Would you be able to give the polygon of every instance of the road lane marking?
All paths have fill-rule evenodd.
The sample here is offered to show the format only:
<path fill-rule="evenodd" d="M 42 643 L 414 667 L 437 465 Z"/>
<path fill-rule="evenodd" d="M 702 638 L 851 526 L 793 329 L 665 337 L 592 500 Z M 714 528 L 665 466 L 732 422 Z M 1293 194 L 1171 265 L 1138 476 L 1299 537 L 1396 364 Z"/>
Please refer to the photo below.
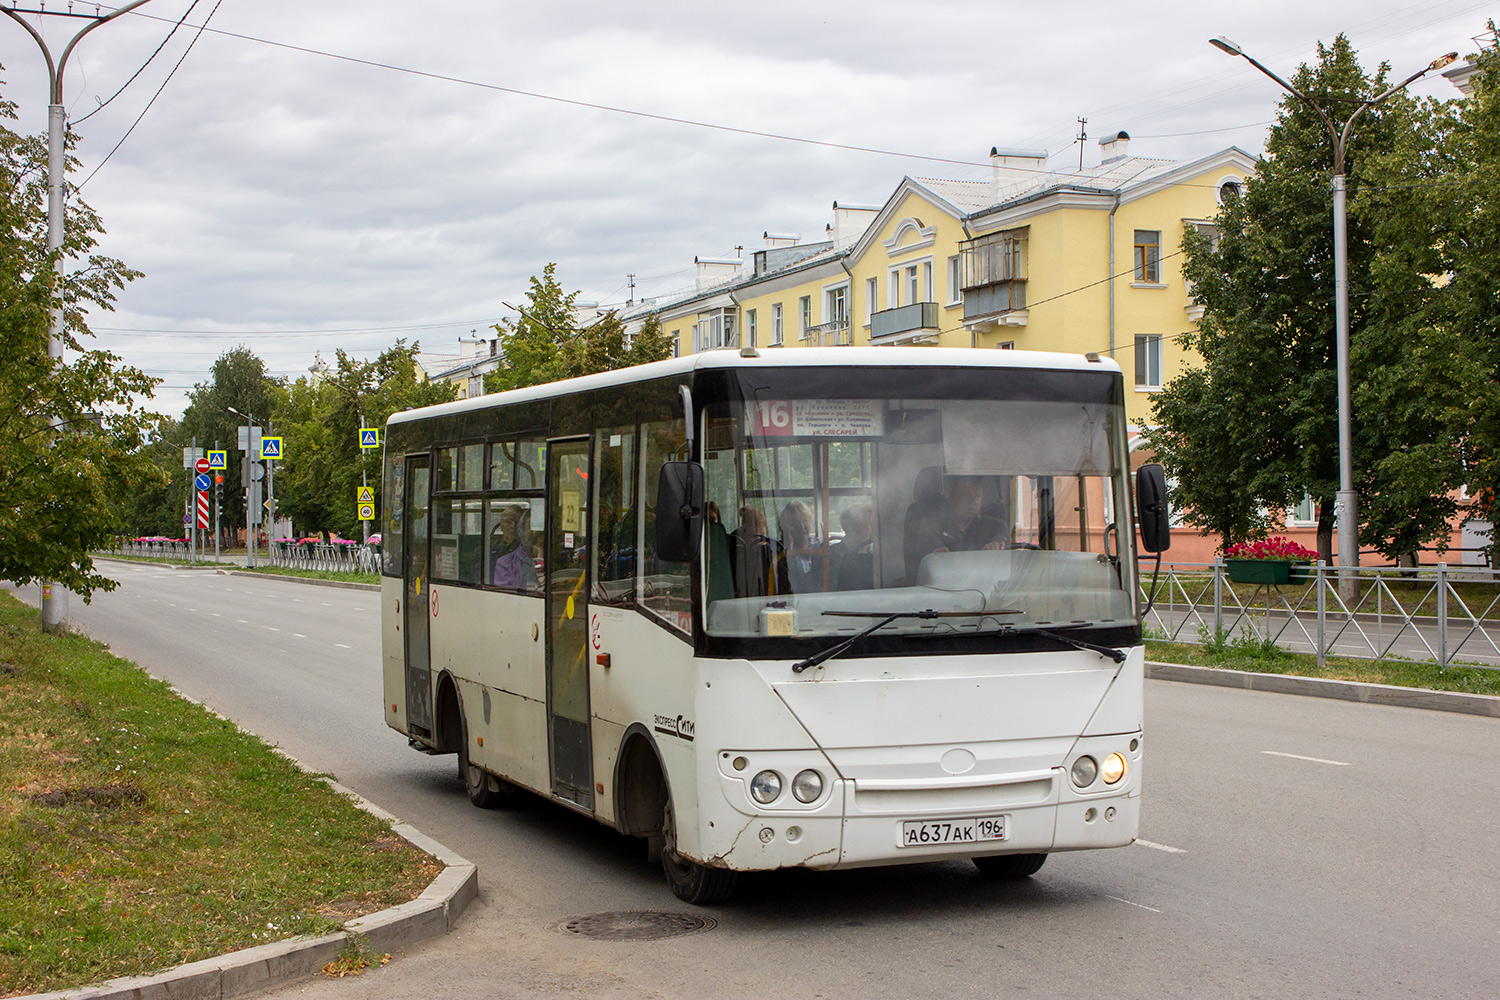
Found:
<path fill-rule="evenodd" d="M 1351 763 L 1289 753 L 1278 752 L 1276 751 L 1262 750 L 1262 754 L 1289 758 L 1335 766 L 1352 766 Z"/>
<path fill-rule="evenodd" d="M 292 635 L 299 638 L 306 638 L 307 636 L 303 634 L 297 633 L 293 633 Z"/>
<path fill-rule="evenodd" d="M 247 620 L 240 619 L 236 621 L 241 624 L 249 624 Z"/>
<path fill-rule="evenodd" d="M 261 627 L 271 631 L 281 632 L 281 629 L 277 627 L 267 626 L 262 625 Z"/>
<path fill-rule="evenodd" d="M 1187 853 L 1186 850 L 1170 846 L 1141 839 L 1135 841 L 1136 845 L 1164 852 L 1176 854 L 1182 854 Z"/>
<path fill-rule="evenodd" d="M 340 643 L 335 643 L 335 646 L 339 648 L 349 649 L 353 647 Z"/>
<path fill-rule="evenodd" d="M 214 617 L 221 617 L 220 613 L 214 612 L 209 613 Z"/>
<path fill-rule="evenodd" d="M 1107 898 L 1156 913 L 1161 913 L 1161 910 L 1130 901 L 1116 896 L 1109 895 Z"/>

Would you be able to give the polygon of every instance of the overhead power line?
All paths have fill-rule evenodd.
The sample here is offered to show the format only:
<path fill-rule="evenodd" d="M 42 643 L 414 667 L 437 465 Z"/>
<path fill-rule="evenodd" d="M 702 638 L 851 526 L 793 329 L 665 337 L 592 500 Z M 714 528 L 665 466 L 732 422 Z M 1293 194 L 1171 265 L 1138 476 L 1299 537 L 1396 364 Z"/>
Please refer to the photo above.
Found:
<path fill-rule="evenodd" d="M 196 7 L 200 0 L 194 0 L 190 6 L 173 26 L 165 38 L 145 61 L 116 92 L 107 99 L 98 103 L 94 109 L 80 118 L 71 121 L 70 124 L 76 126 L 94 115 L 107 106 L 127 88 L 151 63 L 171 39 Z"/>

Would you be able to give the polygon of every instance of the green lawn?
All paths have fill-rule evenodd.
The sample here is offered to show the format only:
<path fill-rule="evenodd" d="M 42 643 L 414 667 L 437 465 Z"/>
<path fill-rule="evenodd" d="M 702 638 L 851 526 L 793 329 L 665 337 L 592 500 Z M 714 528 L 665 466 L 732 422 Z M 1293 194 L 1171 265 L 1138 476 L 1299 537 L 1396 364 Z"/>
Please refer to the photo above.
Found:
<path fill-rule="evenodd" d="M 258 739 L 175 695 L 168 687 L 90 639 L 42 635 L 35 610 L 0 592 L 0 918 L 0 995 L 60 989 L 158 969 L 296 935 L 329 932 L 350 918 L 415 898 L 441 867 L 317 778 L 306 774 Z"/>

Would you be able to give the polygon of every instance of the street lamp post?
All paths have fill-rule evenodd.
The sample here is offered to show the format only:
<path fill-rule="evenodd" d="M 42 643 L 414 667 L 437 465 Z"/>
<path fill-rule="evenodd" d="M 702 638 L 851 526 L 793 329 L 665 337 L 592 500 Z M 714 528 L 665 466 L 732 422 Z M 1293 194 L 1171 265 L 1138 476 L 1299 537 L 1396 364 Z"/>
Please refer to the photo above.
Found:
<path fill-rule="evenodd" d="M 252 415 L 242 412 L 231 406 L 225 405 L 227 411 L 246 420 L 246 457 L 243 462 L 242 486 L 246 496 L 246 517 L 247 567 L 254 568 L 256 549 L 254 510 L 250 501 L 253 495 L 251 469 L 255 463 L 251 457 L 253 453 L 255 424 Z"/>
<path fill-rule="evenodd" d="M 1357 119 L 1368 109 L 1381 103 L 1427 73 L 1445 67 L 1457 59 L 1457 52 L 1449 52 L 1372 99 L 1364 100 L 1341 126 L 1316 102 L 1241 49 L 1239 45 L 1222 36 L 1210 39 L 1210 44 L 1232 56 L 1242 57 L 1318 114 L 1331 137 L 1334 157 L 1332 183 L 1335 284 L 1339 473 L 1339 489 L 1336 495 L 1336 512 L 1341 596 L 1347 601 L 1356 595 L 1356 579 L 1353 568 L 1358 566 L 1357 499 L 1352 476 L 1351 388 L 1349 361 L 1349 330 L 1347 258 L 1346 178 L 1345 163 L 1347 144 Z"/>
<path fill-rule="evenodd" d="M 81 39 L 96 28 L 144 4 L 149 0 L 134 0 L 118 7 L 109 13 L 89 15 L 62 11 L 46 11 L 44 5 L 36 9 L 0 8 L 1 12 L 22 26 L 38 44 L 45 59 L 49 79 L 47 187 L 48 191 L 48 252 L 59 255 L 53 266 L 57 268 L 65 234 L 64 190 L 66 109 L 63 103 L 63 77 L 68 58 Z M 69 41 L 55 61 L 43 35 L 22 17 L 23 13 L 81 18 L 88 22 Z M 58 632 L 65 629 L 68 610 L 68 590 L 50 581 L 42 581 L 41 624 L 45 631 Z M 64 351 L 62 307 L 58 306 L 51 311 L 49 327 L 48 354 L 51 359 L 61 361 Z M 60 426 L 60 421 L 54 418 L 54 426 Z"/>

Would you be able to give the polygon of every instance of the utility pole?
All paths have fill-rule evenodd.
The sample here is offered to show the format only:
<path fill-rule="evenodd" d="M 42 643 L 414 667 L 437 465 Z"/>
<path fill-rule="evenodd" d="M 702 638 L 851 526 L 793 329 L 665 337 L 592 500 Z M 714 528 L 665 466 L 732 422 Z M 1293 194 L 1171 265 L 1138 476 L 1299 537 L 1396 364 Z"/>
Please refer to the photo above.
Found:
<path fill-rule="evenodd" d="M 1086 128 L 1087 118 L 1081 116 L 1076 119 L 1079 126 L 1079 133 L 1076 139 L 1079 145 L 1079 167 L 1080 173 L 1083 169 L 1084 163 L 1084 153 L 1087 137 Z"/>
<path fill-rule="evenodd" d="M 22 26 L 38 44 L 46 62 L 49 79 L 48 134 L 48 250 L 53 259 L 55 281 L 61 279 L 59 264 L 64 240 L 65 108 L 63 102 L 63 75 L 69 55 L 84 36 L 99 26 L 144 4 L 149 0 L 134 0 L 106 14 L 86 15 L 60 10 L 9 8 L 0 7 L 0 11 Z M 31 14 L 80 18 L 89 22 L 75 34 L 55 62 L 45 40 L 35 27 L 22 18 L 21 14 Z M 65 631 L 68 611 L 68 590 L 55 582 L 43 580 L 41 609 L 42 629 L 50 634 Z M 49 326 L 48 357 L 59 364 L 65 350 L 62 335 L 63 317 L 61 306 L 52 311 Z M 61 425 L 61 420 L 53 418 L 54 429 Z"/>

